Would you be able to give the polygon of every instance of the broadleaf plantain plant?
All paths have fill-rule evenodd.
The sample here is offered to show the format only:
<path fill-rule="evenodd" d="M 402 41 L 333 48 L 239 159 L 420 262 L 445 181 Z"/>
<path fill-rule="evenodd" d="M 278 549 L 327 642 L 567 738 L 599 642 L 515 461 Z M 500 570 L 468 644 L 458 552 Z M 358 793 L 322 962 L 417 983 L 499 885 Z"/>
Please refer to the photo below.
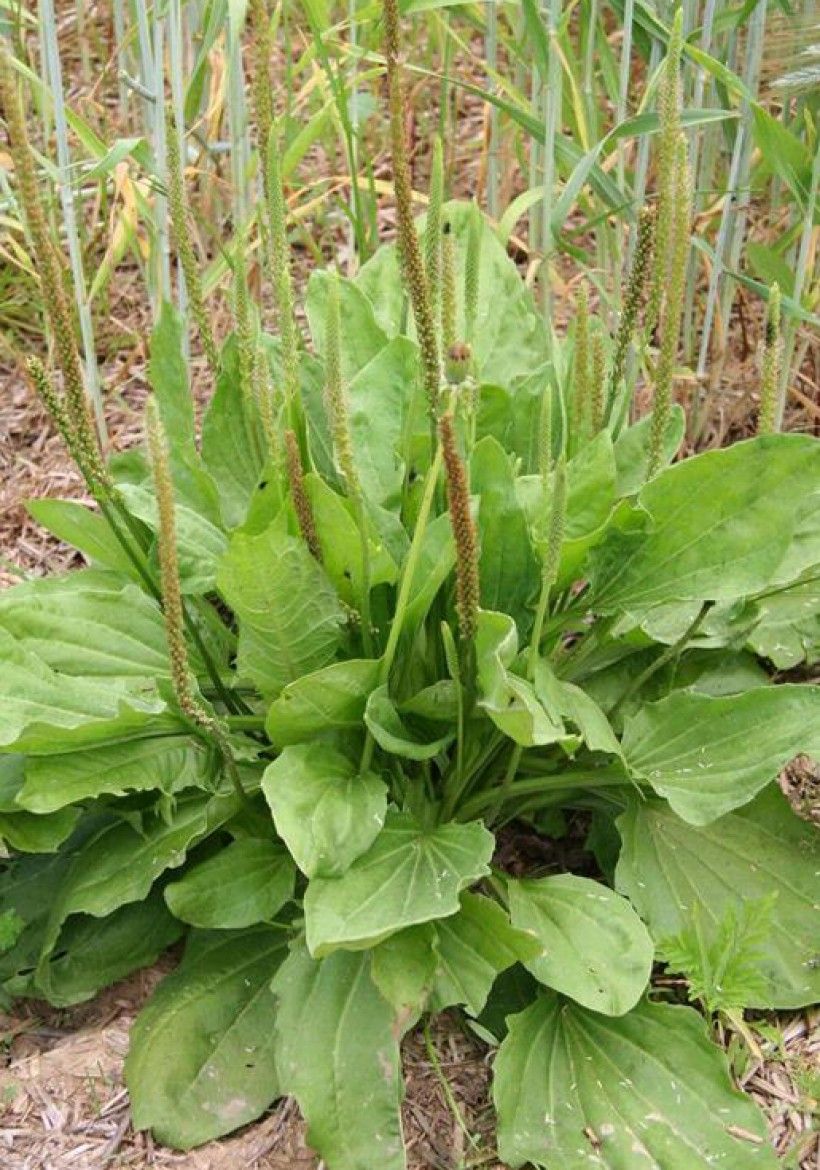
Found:
<path fill-rule="evenodd" d="M 708 949 L 746 899 L 766 899 L 771 926 L 743 956 L 747 1007 L 797 1007 L 817 1000 L 817 832 L 793 815 L 775 780 L 796 752 L 820 753 L 820 690 L 808 685 L 775 685 L 767 663 L 795 665 L 817 645 L 819 443 L 808 436 L 769 434 L 672 464 L 684 423 L 663 386 L 660 415 L 629 425 L 628 347 L 640 313 L 636 288 L 604 371 L 602 334 L 584 320 L 582 345 L 550 338 L 514 266 L 474 206 L 434 201 L 423 250 L 405 205 L 401 246 L 384 246 L 351 281 L 317 271 L 306 291 L 311 346 L 299 349 L 286 258 L 274 128 L 267 182 L 281 336 L 268 336 L 245 303 L 242 328 L 221 349 L 217 387 L 197 444 L 179 317 L 166 305 L 151 338 L 150 454 L 103 466 L 77 395 L 63 400 L 36 363 L 31 373 L 79 460 L 98 508 L 64 500 L 32 503 L 33 516 L 88 557 L 88 569 L 19 585 L 0 594 L 0 832 L 8 853 L 0 879 L 4 993 L 76 1004 L 186 936 L 184 957 L 136 1021 L 125 1072 L 136 1125 L 186 1149 L 255 1119 L 281 1094 L 294 1094 L 309 1125 L 309 1140 L 332 1170 L 401 1170 L 401 1037 L 427 1013 L 458 1007 L 494 1045 L 499 1154 L 510 1165 L 709 1167 L 775 1166 L 760 1113 L 735 1089 L 696 1009 L 651 999 L 648 985 L 657 942 L 666 956 L 698 911 L 698 937 Z M 562 813 L 590 826 L 581 872 L 506 873 L 496 834 L 513 844 L 518 826 L 560 837 Z M 671 315 L 677 293 L 661 287 L 659 313 Z M 648 271 L 646 230 L 635 279 Z"/>

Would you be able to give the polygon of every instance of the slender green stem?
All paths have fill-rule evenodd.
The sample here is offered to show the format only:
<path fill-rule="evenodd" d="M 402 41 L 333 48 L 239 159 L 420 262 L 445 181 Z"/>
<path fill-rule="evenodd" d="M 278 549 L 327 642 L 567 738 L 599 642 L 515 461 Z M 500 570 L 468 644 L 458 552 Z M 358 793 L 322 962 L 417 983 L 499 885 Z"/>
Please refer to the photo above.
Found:
<path fill-rule="evenodd" d="M 371 576 L 371 563 L 367 523 L 363 500 L 358 492 L 354 499 L 354 503 L 361 544 L 362 587 L 361 604 L 361 615 L 363 648 L 367 657 L 372 657 L 374 653 L 374 640 L 370 604 Z"/>
<path fill-rule="evenodd" d="M 628 700 L 634 695 L 660 670 L 671 661 L 678 657 L 689 642 L 696 634 L 714 603 L 709 601 L 703 603 L 694 619 L 677 641 L 669 646 L 640 674 L 636 677 L 623 693 L 609 713 L 610 721 L 617 714 Z"/>
<path fill-rule="evenodd" d="M 569 771 L 549 776 L 537 776 L 514 781 L 507 787 L 502 804 L 528 796 L 571 791 L 579 787 L 592 789 L 623 786 L 629 782 L 622 772 L 602 768 L 597 770 L 573 772 Z M 460 811 L 460 818 L 470 819 L 483 814 L 498 803 L 498 791 L 494 788 L 476 794 L 472 799 L 466 802 Z"/>
<path fill-rule="evenodd" d="M 231 731 L 249 731 L 264 730 L 266 721 L 264 716 L 248 715 L 229 715 L 224 717 L 224 721 Z"/>
<path fill-rule="evenodd" d="M 411 544 L 403 569 L 394 617 L 381 665 L 379 677 L 381 686 L 387 682 L 398 646 L 413 583 L 442 465 L 443 455 L 442 448 L 439 443 L 428 474 Z M 360 763 L 360 770 L 364 771 L 370 766 L 375 748 L 375 741 L 368 730 Z"/>

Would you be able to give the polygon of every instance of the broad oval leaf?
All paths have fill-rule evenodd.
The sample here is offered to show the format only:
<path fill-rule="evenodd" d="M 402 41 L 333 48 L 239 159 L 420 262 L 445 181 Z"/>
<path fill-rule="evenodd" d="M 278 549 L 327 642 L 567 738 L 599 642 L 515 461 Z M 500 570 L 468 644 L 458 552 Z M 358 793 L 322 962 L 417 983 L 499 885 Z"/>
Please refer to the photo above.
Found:
<path fill-rule="evenodd" d="M 225 533 L 213 521 L 199 510 L 199 504 L 194 505 L 182 496 L 178 489 L 175 501 L 175 519 L 181 588 L 186 595 L 206 592 L 214 587 L 218 565 L 227 545 Z M 159 523 L 157 501 L 152 487 L 145 484 L 122 483 L 118 486 L 130 512 L 145 523 L 154 533 L 158 533 Z"/>
<path fill-rule="evenodd" d="M 80 915 L 72 917 L 62 929 L 57 944 L 32 992 L 37 995 L 45 991 L 51 1005 L 68 1006 L 88 1000 L 103 988 L 156 961 L 160 954 L 180 938 L 185 928 L 166 909 L 158 892 L 153 892 L 147 899 L 129 904 L 103 918 Z"/>
<path fill-rule="evenodd" d="M 78 501 L 44 498 L 25 501 L 25 508 L 36 522 L 64 542 L 81 551 L 91 562 L 133 577 L 135 573 L 134 566 L 122 548 L 106 518 L 100 513 Z"/>
<path fill-rule="evenodd" d="M 648 924 L 655 940 L 671 937 L 687 927 L 695 904 L 710 939 L 729 911 L 750 900 L 766 899 L 776 892 L 770 937 L 763 949 L 760 967 L 768 988 L 762 1003 L 750 1002 L 749 1007 L 794 1008 L 820 1001 L 820 907 L 817 896 L 820 867 L 820 837 L 815 826 L 797 818 L 776 786 L 771 786 L 751 803 L 699 829 L 684 822 L 661 800 L 633 801 L 617 823 L 624 843 L 616 871 L 616 887 L 627 895 Z"/>
<path fill-rule="evenodd" d="M 391 699 L 388 686 L 383 685 L 372 692 L 367 701 L 365 716 L 366 725 L 379 746 L 387 752 L 400 757 L 419 761 L 432 759 L 448 747 L 455 734 L 449 730 L 442 736 L 438 727 L 434 733 L 426 734 L 409 726 Z"/>
<path fill-rule="evenodd" d="M 814 438 L 798 435 L 761 436 L 720 450 L 705 452 L 667 469 L 645 486 L 637 497 L 637 506 L 647 514 L 643 529 L 626 533 L 613 528 L 592 555 L 592 605 L 599 613 L 635 612 L 672 600 L 731 600 L 764 588 L 772 580 L 787 550 L 800 515 L 801 501 L 814 490 L 820 470 L 820 446 Z"/>
<path fill-rule="evenodd" d="M 153 684 L 146 685 L 139 679 L 91 679 L 64 675 L 55 671 L 0 626 L 0 666 L 3 672 L 4 697 L 0 710 L 0 747 L 38 754 L 53 754 L 112 738 L 124 739 L 139 732 L 152 718 L 165 710 L 165 703 L 157 697 Z"/>
<path fill-rule="evenodd" d="M 643 923 L 625 899 L 598 882 L 568 873 L 539 879 L 513 880 L 508 883 L 510 914 L 513 925 L 533 933 L 543 946 L 543 955 L 525 961 L 525 966 L 540 982 L 561 992 L 594 1011 L 620 1017 L 635 1005 L 646 988 L 651 970 L 654 950 L 652 941 Z"/>
<path fill-rule="evenodd" d="M 203 929 L 239 929 L 270 921 L 294 894 L 295 868 L 286 850 L 271 841 L 243 838 L 234 841 L 212 857 L 194 866 L 181 879 L 166 886 L 164 896 L 169 909 L 181 921 Z"/>
<path fill-rule="evenodd" d="M 344 616 L 336 594 L 323 570 L 312 557 L 301 540 L 282 534 L 271 526 L 257 536 L 236 532 L 219 568 L 218 587 L 240 620 L 238 666 L 240 674 L 252 680 L 266 696 L 276 696 L 287 683 L 327 664 L 334 656 L 340 641 L 340 631 Z"/>
<path fill-rule="evenodd" d="M 501 611 L 512 616 L 523 635 L 531 623 L 532 616 L 529 604 L 538 591 L 541 580 L 541 568 L 532 548 L 526 516 L 517 498 L 515 480 L 509 456 L 494 437 L 486 436 L 475 446 L 470 463 L 470 490 L 480 498 L 478 521 L 480 544 L 479 576 L 481 591 L 481 604 L 486 610 Z"/>
<path fill-rule="evenodd" d="M 679 691 L 658 702 L 646 706 L 626 722 L 623 740 L 624 756 L 634 775 L 645 778 L 685 821 L 701 826 L 744 804 L 775 779 L 782 767 L 801 752 L 820 756 L 820 687 L 805 685 L 757 687 L 741 694 L 718 697 Z"/>
<path fill-rule="evenodd" d="M 388 343 L 388 336 L 377 323 L 370 300 L 354 282 L 333 276 L 326 270 L 316 270 L 309 278 L 305 299 L 305 309 L 315 350 L 320 355 L 324 355 L 329 283 L 331 279 L 338 280 L 338 289 L 340 317 L 344 324 L 340 340 L 341 374 L 347 382 L 372 360 Z"/>
<path fill-rule="evenodd" d="M 339 948 L 357 950 L 373 946 L 406 927 L 446 917 L 459 911 L 459 893 L 489 872 L 488 865 L 495 844 L 492 835 L 480 822 L 448 823 L 425 832 L 409 813 L 388 812 L 384 828 L 366 854 L 359 857 L 341 878 L 312 879 L 304 897 L 308 949 L 317 958 Z"/>
<path fill-rule="evenodd" d="M 134 791 L 158 790 L 168 794 L 190 787 L 205 787 L 212 776 L 212 759 L 204 744 L 190 737 L 181 735 L 132 740 L 126 743 L 105 744 L 80 751 L 71 751 L 51 756 L 30 756 L 25 763 L 25 781 L 17 797 L 18 806 L 39 813 L 50 812 L 71 804 L 105 795 L 121 796 Z"/>
<path fill-rule="evenodd" d="M 283 931 L 259 927 L 242 932 L 209 932 L 191 937 L 181 966 L 161 983 L 133 1026 L 125 1071 L 135 1129 L 151 1129 L 160 1141 L 175 1148 L 188 1149 L 232 1131 L 258 1117 L 280 1093 L 276 1072 L 273 1023 L 277 1006 L 269 984 L 288 951 Z"/>
<path fill-rule="evenodd" d="M 238 351 L 235 338 L 230 338 L 221 354 L 222 367 L 217 379 L 216 389 L 203 419 L 202 436 L 202 459 L 218 487 L 225 526 L 232 529 L 242 523 L 263 468 L 266 449 L 261 423 L 256 405 L 241 394 L 240 385 Z"/>
<path fill-rule="evenodd" d="M 515 1170 L 528 1163 L 568 1170 L 625 1170 L 644 1166 L 669 1170 L 710 1170 L 718 1164 L 725 1170 L 775 1170 L 779 1162 L 768 1142 L 765 1120 L 755 1104 L 732 1086 L 724 1054 L 710 1041 L 704 1020 L 691 1008 L 644 1002 L 625 1015 L 615 1018 L 600 1015 L 546 992 L 531 1007 L 509 1019 L 509 1030 L 495 1061 L 493 1094 L 498 1116 L 498 1146 L 501 1159 Z"/>
<path fill-rule="evenodd" d="M 440 1011 L 457 1004 L 464 1005 L 471 1015 L 478 1016 L 483 1010 L 494 982 L 499 973 L 521 961 L 533 960 L 543 952 L 542 944 L 532 931 L 515 928 L 503 908 L 489 898 L 466 892 L 462 895 L 460 913 L 434 923 L 437 963 L 430 1004 L 431 1011 Z"/>
<path fill-rule="evenodd" d="M 383 827 L 387 805 L 387 790 L 383 781 L 373 772 L 360 773 L 345 755 L 326 743 L 289 745 L 266 769 L 262 783 L 262 790 L 271 809 L 278 833 L 286 843 L 297 865 L 308 877 L 341 875 L 369 848 Z"/>
<path fill-rule="evenodd" d="M 403 1092 L 398 1038 L 393 1010 L 371 982 L 369 955 L 338 952 L 320 961 L 312 960 L 303 947 L 296 947 L 283 964 L 272 985 L 278 1001 L 275 1024 L 278 1075 L 282 1090 L 294 1096 L 308 1125 L 308 1142 L 334 1170 L 403 1170 L 406 1166 L 399 1108 Z"/>
<path fill-rule="evenodd" d="M 498 728 L 517 743 L 525 747 L 555 743 L 567 734 L 562 722 L 547 711 L 539 700 L 530 682 L 514 673 L 510 668 L 518 655 L 518 640 L 516 627 L 512 618 L 506 614 L 489 611 L 479 611 L 476 647 L 479 699 L 478 705 L 485 711 Z"/>
<path fill-rule="evenodd" d="M 266 733 L 277 749 L 304 741 L 324 732 L 354 730 L 362 728 L 367 697 L 378 683 L 380 664 L 378 660 L 358 660 L 352 659 L 336 663 L 301 677 L 288 684 L 269 708 L 265 723 Z"/>

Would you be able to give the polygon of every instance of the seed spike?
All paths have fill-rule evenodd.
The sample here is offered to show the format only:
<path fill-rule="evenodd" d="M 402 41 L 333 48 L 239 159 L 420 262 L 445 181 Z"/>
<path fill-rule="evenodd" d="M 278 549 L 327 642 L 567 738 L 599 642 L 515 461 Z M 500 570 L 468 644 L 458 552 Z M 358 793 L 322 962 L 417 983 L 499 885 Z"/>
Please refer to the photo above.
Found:
<path fill-rule="evenodd" d="M 320 563 L 322 562 L 322 550 L 317 531 L 311 503 L 305 488 L 303 471 L 298 441 L 294 431 L 289 428 L 285 432 L 285 440 L 287 473 L 294 507 L 301 534 L 312 556 Z"/>
<path fill-rule="evenodd" d="M 589 291 L 585 280 L 580 285 L 576 301 L 575 347 L 574 351 L 572 381 L 573 386 L 572 403 L 573 428 L 576 445 L 589 435 L 591 408 Z"/>
<path fill-rule="evenodd" d="M 643 208 L 639 214 L 637 241 L 620 316 L 607 392 L 608 407 L 611 411 L 624 372 L 629 346 L 634 334 L 649 277 L 654 244 L 656 217 L 655 211 L 648 206 Z"/>
<path fill-rule="evenodd" d="M 678 7 L 673 22 L 664 67 L 658 102 L 660 126 L 658 158 L 658 186 L 659 190 L 654 271 L 649 305 L 647 311 L 647 324 L 650 331 L 658 324 L 662 310 L 662 303 L 673 263 L 674 246 L 673 223 L 675 212 L 675 180 L 677 143 L 681 132 L 681 92 L 680 67 L 683 39 L 683 9 Z"/>
<path fill-rule="evenodd" d="M 444 191 L 443 152 L 441 138 L 437 136 L 434 142 L 428 206 L 425 230 L 425 266 L 431 314 L 434 320 L 437 316 L 441 293 L 441 253 L 442 247 L 441 232 Z"/>
<path fill-rule="evenodd" d="M 670 223 L 672 239 L 669 276 L 660 327 L 661 337 L 656 374 L 654 398 L 649 444 L 648 479 L 656 474 L 661 465 L 664 439 L 671 411 L 674 375 L 684 302 L 687 260 L 690 240 L 692 199 L 687 146 L 685 136 L 681 134 L 678 140 L 673 170 L 674 201 Z"/>
<path fill-rule="evenodd" d="M 469 489 L 466 469 L 457 449 L 453 416 L 448 412 L 439 420 L 439 431 L 446 474 L 448 503 L 456 550 L 456 610 L 458 615 L 460 636 L 465 642 L 472 642 L 476 636 L 480 595 L 477 534 L 470 511 Z"/>
<path fill-rule="evenodd" d="M 205 305 L 200 271 L 192 237 L 190 213 L 184 182 L 184 171 L 180 153 L 178 129 L 170 109 L 166 117 L 167 176 L 168 202 L 172 230 L 177 252 L 184 276 L 191 313 L 197 328 L 208 365 L 212 373 L 216 376 L 219 366 L 218 351 Z"/>
<path fill-rule="evenodd" d="M 761 358 L 761 392 L 757 434 L 772 434 L 777 430 L 776 421 L 777 402 L 781 371 L 783 344 L 781 333 L 781 295 L 779 285 L 775 282 L 770 288 Z"/>
<path fill-rule="evenodd" d="M 431 418 L 438 416 L 441 374 L 435 325 L 421 251 L 413 217 L 411 175 L 404 134 L 404 119 L 406 107 L 401 78 L 399 55 L 400 25 L 398 0 L 384 0 L 384 48 L 389 95 L 391 142 L 396 208 L 399 258 L 405 285 L 409 293 L 421 353 L 425 387 Z"/>
<path fill-rule="evenodd" d="M 75 458 L 81 450 L 86 464 L 100 484 L 106 477 L 101 473 L 102 461 L 86 394 L 83 370 L 75 339 L 74 315 L 67 299 L 61 259 L 51 239 L 39 190 L 34 153 L 29 140 L 24 112 L 10 56 L 4 45 L 0 44 L 0 110 L 6 122 L 10 149 L 18 181 L 19 201 L 29 230 L 45 313 L 54 340 L 58 366 L 62 375 L 64 415 L 68 422 L 72 438 L 69 446 Z"/>
<path fill-rule="evenodd" d="M 479 295 L 482 236 L 482 223 L 479 210 L 475 203 L 472 203 L 470 209 L 465 270 L 464 298 L 465 310 L 465 340 L 473 345 Z"/>
<path fill-rule="evenodd" d="M 283 386 L 286 416 L 292 425 L 299 393 L 299 357 L 298 328 L 295 315 L 293 287 L 287 231 L 287 211 L 284 193 L 279 139 L 275 127 L 269 133 L 267 148 L 267 172 L 266 195 L 269 225 L 269 232 L 265 233 L 269 245 L 267 249 L 269 275 L 273 287 L 278 317 L 282 348 L 283 368 Z"/>
<path fill-rule="evenodd" d="M 335 271 L 329 276 L 325 331 L 325 406 L 332 437 L 336 461 L 344 479 L 348 495 L 352 498 L 359 499 L 361 495 L 360 485 L 355 463 L 350 431 L 348 407 L 343 383 L 341 363 L 341 320 L 338 276 Z"/>

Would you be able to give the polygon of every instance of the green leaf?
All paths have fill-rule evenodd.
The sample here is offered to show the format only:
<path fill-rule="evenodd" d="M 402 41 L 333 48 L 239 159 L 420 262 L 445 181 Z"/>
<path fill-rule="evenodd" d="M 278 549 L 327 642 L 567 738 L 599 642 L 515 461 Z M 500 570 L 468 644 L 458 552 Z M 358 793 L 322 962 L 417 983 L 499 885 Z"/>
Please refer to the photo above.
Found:
<path fill-rule="evenodd" d="M 69 838 L 75 827 L 80 815 L 79 810 L 63 809 L 45 815 L 37 815 L 27 812 L 0 813 L 0 839 L 6 846 L 24 853 L 54 853 Z"/>
<path fill-rule="evenodd" d="M 429 523 L 423 535 L 418 563 L 414 574 L 405 616 L 404 629 L 410 633 L 423 622 L 437 593 L 455 566 L 456 554 L 449 514 L 443 514 Z"/>
<path fill-rule="evenodd" d="M 138 680 L 118 679 L 88 679 L 59 674 L 0 627 L 0 662 L 3 672 L 4 697 L 0 710 L 0 746 L 37 754 L 54 754 L 111 738 L 125 739 L 139 731 L 152 717 L 164 711 L 165 705 L 150 688 L 140 688 Z"/>
<path fill-rule="evenodd" d="M 25 767 L 25 782 L 17 797 L 18 806 L 36 813 L 48 813 L 71 804 L 105 795 L 122 796 L 129 792 L 156 790 L 169 794 L 190 787 L 205 787 L 212 776 L 213 765 L 206 747 L 201 741 L 180 735 L 107 744 L 78 751 L 70 751 L 53 756 L 29 757 Z"/>
<path fill-rule="evenodd" d="M 394 1009 L 398 1023 L 402 1028 L 416 1020 L 427 1004 L 435 980 L 438 961 L 435 926 L 429 922 L 397 932 L 372 950 L 371 977 L 378 990 Z"/>
<path fill-rule="evenodd" d="M 777 1159 L 769 1144 L 764 1117 L 750 1099 L 733 1087 L 723 1053 L 710 1041 L 704 1020 L 691 1008 L 644 1002 L 627 1014 L 614 1019 L 587 1010 L 546 992 L 531 1007 L 509 1019 L 509 1030 L 494 1064 L 494 1099 L 498 1116 L 498 1146 L 501 1159 L 515 1170 L 527 1163 L 570 1170 L 623 1170 L 644 1165 L 669 1170 L 708 1170 L 718 1164 L 725 1170 L 775 1170 Z"/>
<path fill-rule="evenodd" d="M 329 744 L 315 743 L 286 746 L 279 757 L 267 767 L 262 783 L 263 792 L 272 812 L 278 833 L 286 843 L 297 865 L 309 877 L 342 875 L 370 847 L 382 829 L 387 806 L 387 790 L 382 780 L 373 772 L 360 773 L 347 757 Z"/>
<path fill-rule="evenodd" d="M 355 375 L 346 388 L 349 422 L 354 458 L 363 493 L 370 502 L 386 509 L 397 509 L 400 505 L 404 474 L 404 465 L 400 453 L 411 396 L 417 382 L 418 353 L 415 346 L 405 338 L 395 338 Z"/>
<path fill-rule="evenodd" d="M 820 575 L 813 580 L 797 583 L 791 587 L 758 600 L 759 621 L 750 635 L 748 645 L 759 655 L 770 660 L 778 670 L 786 670 L 805 662 L 812 664 L 820 658 Z"/>
<path fill-rule="evenodd" d="M 180 967 L 162 982 L 134 1024 L 125 1071 L 135 1129 L 151 1129 L 161 1143 L 185 1150 L 223 1135 L 257 1118 L 281 1092 L 276 1072 L 273 1027 L 275 1000 L 269 982 L 286 955 L 286 937 L 282 931 L 259 927 L 242 932 L 211 932 L 192 936 Z"/>
<path fill-rule="evenodd" d="M 366 725 L 379 746 L 385 751 L 403 758 L 420 761 L 432 759 L 447 748 L 454 738 L 454 732 L 448 728 L 445 734 L 426 732 L 420 725 L 418 731 L 403 718 L 390 698 L 388 685 L 383 685 L 371 693 L 367 701 L 365 716 Z"/>
<path fill-rule="evenodd" d="M 542 944 L 543 955 L 525 962 L 525 966 L 540 982 L 561 992 L 594 1011 L 613 1016 L 621 1016 L 635 1006 L 646 988 L 652 967 L 653 945 L 646 928 L 625 899 L 596 881 L 570 874 L 561 874 L 539 879 L 511 880 L 508 884 L 510 913 L 513 926 L 532 932 Z"/>
<path fill-rule="evenodd" d="M 321 957 L 340 947 L 357 950 L 373 946 L 406 927 L 452 915 L 459 910 L 459 892 L 489 872 L 488 867 L 494 844 L 492 835 L 479 822 L 444 824 L 425 832 L 409 813 L 388 812 L 384 828 L 370 848 L 340 878 L 312 879 L 305 894 L 307 944 L 312 956 Z"/>
<path fill-rule="evenodd" d="M 477 312 L 474 335 L 471 339 L 478 378 L 483 382 L 496 382 L 506 385 L 515 377 L 530 374 L 544 363 L 548 355 L 546 332 L 541 315 L 534 306 L 531 295 L 488 221 L 482 216 L 480 220 L 481 240 Z M 401 331 L 405 315 L 405 295 L 400 275 L 395 245 L 381 248 L 360 270 L 354 282 L 369 296 L 379 324 L 390 337 Z M 474 206 L 468 203 L 451 202 L 445 205 L 443 215 L 450 224 L 454 240 L 456 288 L 463 288 L 467 246 Z M 460 303 L 456 328 L 458 337 L 464 336 L 463 307 Z M 418 230 L 423 231 L 425 221 L 423 216 L 416 221 Z"/>
<path fill-rule="evenodd" d="M 28 581 L 0 593 L 0 627 L 15 637 L 22 648 L 35 654 L 50 667 L 67 675 L 89 678 L 146 678 L 171 677 L 162 613 L 157 603 L 135 585 L 125 582 L 118 574 L 86 570 Z"/>
<path fill-rule="evenodd" d="M 761 437 L 697 455 L 664 471 L 641 490 L 636 502 L 647 514 L 643 530 L 626 532 L 611 530 L 604 542 L 592 553 L 592 596 L 589 604 L 599 612 L 637 611 L 672 600 L 731 600 L 764 588 L 773 577 L 789 545 L 799 517 L 801 500 L 814 489 L 820 467 L 820 442 L 805 435 L 778 435 Z"/>
<path fill-rule="evenodd" d="M 398 1041 L 393 1011 L 371 981 L 368 955 L 339 952 L 317 963 L 299 946 L 285 960 L 272 986 L 279 1002 L 275 1022 L 278 1078 L 283 1091 L 294 1096 L 308 1125 L 307 1141 L 334 1170 L 402 1170 L 406 1167 L 399 1108 L 403 1091 Z"/>
<path fill-rule="evenodd" d="M 217 566 L 226 549 L 227 539 L 223 531 L 206 515 L 199 510 L 199 502 L 194 506 L 177 492 L 175 503 L 175 518 L 180 580 L 183 593 L 194 594 L 210 591 L 214 586 Z M 122 483 L 119 488 L 129 511 L 157 534 L 159 527 L 158 507 L 153 487 L 145 484 Z"/>
<path fill-rule="evenodd" d="M 350 605 L 361 609 L 364 585 L 362 545 L 359 527 L 354 515 L 352 502 L 339 495 L 316 474 L 308 474 L 303 482 L 311 505 L 322 554 L 322 564 L 341 598 Z M 372 524 L 368 524 L 368 544 L 370 580 L 371 589 L 380 584 L 395 582 L 399 570 Z"/>
<path fill-rule="evenodd" d="M 615 491 L 618 498 L 633 495 L 638 492 L 644 484 L 647 472 L 652 416 L 647 415 L 634 424 L 625 429 L 615 441 L 613 450 L 616 468 L 616 480 Z M 664 466 L 670 464 L 679 448 L 684 436 L 686 423 L 685 412 L 679 404 L 674 403 L 671 410 L 665 433 L 662 452 L 662 462 Z"/>
<path fill-rule="evenodd" d="M 235 795 L 209 797 L 197 793 L 179 800 L 169 822 L 152 809 L 143 815 L 142 832 L 118 818 L 106 823 L 78 848 L 63 881 L 58 895 L 51 907 L 37 980 L 47 992 L 47 961 L 63 923 L 73 914 L 85 914 L 103 918 L 123 905 L 146 898 L 156 878 L 168 869 L 180 866 L 184 861 L 188 850 L 231 817 L 238 809 Z"/>
<path fill-rule="evenodd" d="M 270 706 L 266 719 L 266 734 L 277 749 L 307 740 L 322 732 L 358 730 L 362 727 L 367 697 L 376 686 L 379 678 L 380 664 L 378 660 L 359 660 L 353 659 L 331 664 L 323 669 L 303 676 L 288 684 Z"/>
<path fill-rule="evenodd" d="M 235 338 L 231 338 L 222 351 L 222 367 L 217 379 L 216 390 L 203 419 L 201 449 L 203 462 L 218 487 L 225 526 L 231 529 L 242 523 L 262 472 L 266 451 L 261 423 L 255 403 L 245 400 L 240 389 L 238 354 Z"/>
<path fill-rule="evenodd" d="M 183 352 L 185 325 L 181 316 L 169 301 L 162 301 L 159 316 L 151 334 L 149 349 L 150 355 L 148 375 L 150 385 L 156 399 L 172 453 L 194 450 L 194 406 Z"/>
<path fill-rule="evenodd" d="M 530 931 L 515 928 L 504 910 L 495 902 L 484 896 L 464 893 L 459 913 L 434 924 L 438 960 L 430 1007 L 435 1013 L 457 1004 L 464 1005 L 471 1015 L 478 1016 L 483 1010 L 497 975 L 519 961 L 533 960 L 543 952 L 542 944 Z"/>
<path fill-rule="evenodd" d="M 616 466 L 612 440 L 609 432 L 604 430 L 583 446 L 567 465 L 567 494 L 564 536 L 565 540 L 575 540 L 595 532 L 607 521 L 615 501 Z"/>
<path fill-rule="evenodd" d="M 531 684 L 509 670 L 518 655 L 518 641 L 515 623 L 507 614 L 481 610 L 479 614 L 476 647 L 479 699 L 478 705 L 486 712 L 497 727 L 517 743 L 526 747 L 558 742 L 566 733 L 562 723 L 552 718 L 539 701 Z"/>
<path fill-rule="evenodd" d="M 564 718 L 575 725 L 587 747 L 592 751 L 598 751 L 622 757 L 621 745 L 614 733 L 608 719 L 596 701 L 578 686 L 558 679 L 547 659 L 539 659 L 536 665 L 534 683 L 536 695 L 555 719 Z"/>
<path fill-rule="evenodd" d="M 341 333 L 341 365 L 343 381 L 347 382 L 376 357 L 388 343 L 388 336 L 377 323 L 373 307 L 368 298 L 354 282 L 343 278 L 333 277 L 325 269 L 310 273 L 305 300 L 305 310 L 316 352 L 323 356 L 325 352 L 324 346 L 328 293 L 331 279 L 338 279 L 340 319 L 345 323 Z"/>
<path fill-rule="evenodd" d="M 526 516 L 518 501 L 512 467 L 508 455 L 495 438 L 487 436 L 475 446 L 470 463 L 470 490 L 480 497 L 478 521 L 480 540 L 479 576 L 481 591 L 481 604 L 486 610 L 501 611 L 513 617 L 520 631 L 524 633 L 531 623 L 529 604 L 538 591 L 541 580 L 541 570 L 531 545 Z"/>
<path fill-rule="evenodd" d="M 218 588 L 240 620 L 238 668 L 241 675 L 252 680 L 266 696 L 275 697 L 287 683 L 328 664 L 332 660 L 339 645 L 344 616 L 337 597 L 326 575 L 299 539 L 283 535 L 270 527 L 257 536 L 236 532 L 218 569 Z"/>
<path fill-rule="evenodd" d="M 26 509 L 35 521 L 62 541 L 78 549 L 93 562 L 97 562 L 102 566 L 133 576 L 135 569 L 116 538 L 106 518 L 101 514 L 83 503 L 67 500 L 42 498 L 24 502 Z"/>
<path fill-rule="evenodd" d="M 748 802 L 775 778 L 783 766 L 801 752 L 820 756 L 820 688 L 815 686 L 785 685 L 758 688 L 744 693 L 717 698 L 678 691 L 659 702 L 643 707 L 637 715 L 626 720 L 623 742 L 624 756 L 633 774 L 647 780 L 684 820 L 701 826 Z"/>
<path fill-rule="evenodd" d="M 693 907 L 697 904 L 707 937 L 711 940 L 728 912 L 749 900 L 763 899 L 777 892 L 771 930 L 760 967 L 767 980 L 767 995 L 753 1007 L 795 1008 L 820 1000 L 820 969 L 818 949 L 820 934 L 820 909 L 817 897 L 817 874 L 820 867 L 820 839 L 815 826 L 798 819 L 774 784 L 751 803 L 700 829 L 684 823 L 662 800 L 633 801 L 617 823 L 624 843 L 616 874 L 616 887 L 628 896 L 658 941 L 678 933 L 688 924 Z"/>
<path fill-rule="evenodd" d="M 294 895 L 295 869 L 287 851 L 270 841 L 244 838 L 234 841 L 214 856 L 194 866 L 181 879 L 166 886 L 164 894 L 167 905 L 176 918 L 193 926 L 205 929 L 240 929 L 272 920 L 278 912 Z"/>
<path fill-rule="evenodd" d="M 61 932 L 53 955 L 48 959 L 43 986 L 52 1005 L 65 1007 L 91 999 L 101 989 L 154 962 L 164 950 L 178 940 L 184 929 L 171 915 L 163 904 L 161 895 L 153 892 L 146 900 L 129 904 L 102 919 L 77 915 L 68 921 Z M 39 985 L 35 985 L 33 993 L 40 993 Z"/>

